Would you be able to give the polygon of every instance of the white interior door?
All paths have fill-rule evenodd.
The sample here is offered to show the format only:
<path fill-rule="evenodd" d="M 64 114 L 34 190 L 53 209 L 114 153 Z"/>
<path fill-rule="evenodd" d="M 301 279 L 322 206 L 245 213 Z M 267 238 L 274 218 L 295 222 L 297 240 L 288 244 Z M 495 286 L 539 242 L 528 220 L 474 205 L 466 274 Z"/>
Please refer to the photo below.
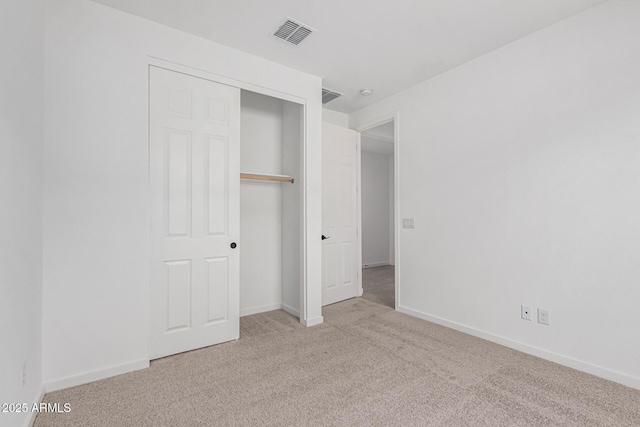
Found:
<path fill-rule="evenodd" d="M 151 331 L 149 351 L 152 359 L 232 340 L 239 338 L 239 249 L 235 248 L 239 237 L 239 155 L 240 133 L 240 89 L 156 67 L 150 67 L 150 176 L 151 198 L 151 282 L 150 299 Z"/>
<path fill-rule="evenodd" d="M 355 131 L 331 124 L 323 123 L 322 214 L 323 231 L 322 256 L 322 304 L 326 305 L 354 297 L 358 294 L 359 261 L 358 257 L 357 222 L 357 135 Z"/>

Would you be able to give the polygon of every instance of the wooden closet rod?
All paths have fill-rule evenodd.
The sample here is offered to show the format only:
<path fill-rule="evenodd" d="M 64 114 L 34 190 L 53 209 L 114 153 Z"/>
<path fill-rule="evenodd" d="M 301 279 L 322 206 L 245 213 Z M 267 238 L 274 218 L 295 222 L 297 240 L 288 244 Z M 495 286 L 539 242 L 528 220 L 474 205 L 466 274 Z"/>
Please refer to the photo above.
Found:
<path fill-rule="evenodd" d="M 240 179 L 253 180 L 266 181 L 283 182 L 294 183 L 294 178 L 290 176 L 279 175 L 267 174 L 256 174 L 240 172 Z"/>

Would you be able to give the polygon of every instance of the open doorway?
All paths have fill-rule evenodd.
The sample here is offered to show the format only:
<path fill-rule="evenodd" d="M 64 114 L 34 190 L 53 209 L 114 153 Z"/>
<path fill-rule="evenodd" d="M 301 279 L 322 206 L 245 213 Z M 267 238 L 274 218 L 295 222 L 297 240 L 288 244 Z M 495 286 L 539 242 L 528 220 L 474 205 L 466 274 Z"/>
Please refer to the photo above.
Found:
<path fill-rule="evenodd" d="M 394 121 L 391 120 L 366 129 L 361 132 L 361 218 L 362 244 L 362 278 L 363 298 L 388 306 L 395 309 L 396 305 L 395 242 L 395 202 Z"/>

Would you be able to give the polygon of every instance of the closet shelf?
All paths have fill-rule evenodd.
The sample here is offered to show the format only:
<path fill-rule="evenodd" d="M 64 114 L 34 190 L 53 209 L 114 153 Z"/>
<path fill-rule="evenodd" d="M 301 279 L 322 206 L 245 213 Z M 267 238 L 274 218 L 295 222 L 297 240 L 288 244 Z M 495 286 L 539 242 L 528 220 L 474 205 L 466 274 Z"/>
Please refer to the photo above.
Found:
<path fill-rule="evenodd" d="M 240 175 L 240 179 L 251 180 L 267 181 L 282 182 L 294 183 L 294 178 L 290 176 L 283 175 L 267 174 L 260 174 L 241 172 Z"/>

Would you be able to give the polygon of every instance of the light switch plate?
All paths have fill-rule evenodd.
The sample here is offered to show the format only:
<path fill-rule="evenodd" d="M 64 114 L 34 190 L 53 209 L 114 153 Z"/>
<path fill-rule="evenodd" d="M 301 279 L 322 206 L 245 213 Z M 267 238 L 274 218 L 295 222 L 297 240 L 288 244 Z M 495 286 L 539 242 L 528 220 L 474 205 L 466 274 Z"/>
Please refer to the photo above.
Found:
<path fill-rule="evenodd" d="M 405 229 L 414 229 L 414 218 L 403 218 L 402 223 L 402 228 Z"/>

